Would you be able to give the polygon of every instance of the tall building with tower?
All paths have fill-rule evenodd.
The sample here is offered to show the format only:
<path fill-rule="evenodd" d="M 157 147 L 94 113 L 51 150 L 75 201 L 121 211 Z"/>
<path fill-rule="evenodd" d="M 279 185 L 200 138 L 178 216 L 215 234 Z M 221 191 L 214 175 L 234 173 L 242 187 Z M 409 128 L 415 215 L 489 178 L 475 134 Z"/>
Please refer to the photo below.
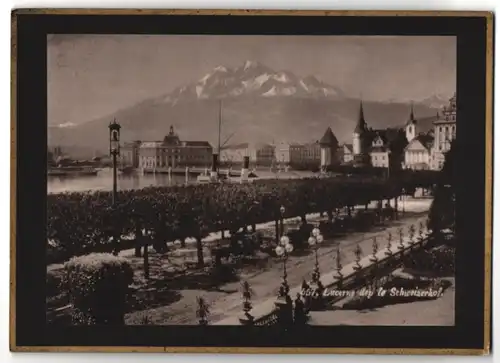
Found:
<path fill-rule="evenodd" d="M 417 121 L 414 114 L 413 104 L 412 102 L 411 108 L 410 115 L 408 120 L 405 126 L 405 130 L 406 136 L 408 143 L 410 142 L 418 135 L 417 130 L 417 125 L 418 127 Z"/>
<path fill-rule="evenodd" d="M 422 132 L 420 123 L 415 117 L 412 103 L 410 116 L 405 126 L 406 137 L 408 142 L 404 152 L 404 166 L 406 169 L 421 170 L 427 170 L 431 168 L 430 164 L 434 138 L 431 133 Z"/>
<path fill-rule="evenodd" d="M 450 149 L 452 141 L 456 138 L 457 105 L 456 104 L 456 92 L 449 100 L 449 104 L 443 107 L 441 111 L 438 115 L 437 119 L 434 123 L 434 140 L 431 165 L 433 169 L 439 170 L 444 166 L 445 154 Z"/>
<path fill-rule="evenodd" d="M 362 100 L 360 103 L 357 122 L 353 134 L 353 141 L 352 145 L 353 153 L 353 165 L 356 166 L 361 167 L 370 165 L 369 144 L 370 146 L 370 131 L 367 124 L 365 119 L 363 105 Z"/>
<path fill-rule="evenodd" d="M 420 170 L 424 169 L 439 170 L 443 167 L 446 153 L 450 149 L 452 141 L 456 138 L 456 92 L 449 100 L 448 105 L 444 106 L 436 116 L 430 117 L 433 121 L 431 130 L 426 131 L 419 127 L 419 121 L 413 117 L 413 111 L 409 121 L 406 126 L 406 132 L 409 143 L 405 150 L 405 159 L 404 166 L 409 169 Z"/>
<path fill-rule="evenodd" d="M 190 166 L 206 167 L 212 163 L 212 157 L 213 151 L 212 147 L 208 141 L 185 141 L 181 140 L 175 131 L 173 126 L 170 126 L 169 132 L 162 141 L 135 141 L 130 143 L 126 143 L 123 148 L 123 157 L 122 162 L 127 165 L 147 170 L 151 170 L 172 167 L 172 168 Z"/>
<path fill-rule="evenodd" d="M 364 154 L 366 150 L 365 149 L 366 143 L 363 141 L 366 137 L 368 131 L 368 127 L 364 117 L 363 105 L 361 101 L 359 111 L 357 123 L 353 133 L 353 142 L 352 146 L 354 155 L 357 156 Z"/>
<path fill-rule="evenodd" d="M 404 149 L 408 143 L 407 137 L 412 137 L 412 133 L 415 132 L 413 121 L 407 123 L 408 127 L 404 128 L 373 129 L 369 127 L 365 119 L 365 114 L 362 101 L 360 103 L 357 122 L 353 134 L 352 155 L 353 153 L 353 165 L 357 167 L 366 167 L 370 166 L 384 168 L 389 168 L 393 171 L 401 168 L 403 161 Z M 412 110 L 410 117 L 411 121 L 414 118 Z"/>

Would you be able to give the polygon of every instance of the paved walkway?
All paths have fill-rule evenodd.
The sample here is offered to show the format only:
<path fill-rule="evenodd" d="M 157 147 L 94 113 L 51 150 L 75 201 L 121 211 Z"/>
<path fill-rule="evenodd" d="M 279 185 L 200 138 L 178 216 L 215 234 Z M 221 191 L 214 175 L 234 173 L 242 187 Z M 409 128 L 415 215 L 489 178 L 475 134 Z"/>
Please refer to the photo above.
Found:
<path fill-rule="evenodd" d="M 276 299 L 276 295 L 275 295 L 256 305 L 254 307 L 250 313 L 256 318 L 267 314 L 273 310 Z M 328 272 L 321 275 L 321 281 L 324 286 L 330 286 L 337 280 L 336 276 L 337 272 L 334 268 Z M 355 268 L 356 263 L 352 259 L 348 259 L 349 263 L 342 268 L 342 275 L 346 278 L 355 273 Z M 216 325 L 239 325 L 239 315 L 235 314 L 216 323 Z M 359 265 L 363 267 L 369 266 L 373 263 L 370 259 L 373 257 L 372 253 L 366 253 L 365 249 L 364 257 L 359 261 Z M 377 253 L 376 255 L 379 261 L 386 258 L 386 253 L 388 250 L 384 244 Z M 290 295 L 293 299 L 297 294 L 301 292 L 301 284 L 298 284 L 290 290 Z M 391 246 L 391 252 L 395 254 L 400 251 L 398 240 L 393 240 Z M 403 243 L 405 247 L 409 247 L 413 243 L 418 242 L 418 236 L 415 236 L 412 242 L 408 237 L 404 238 Z M 424 234 L 424 239 L 428 234 Z M 241 304 L 241 295 L 240 297 L 240 306 Z"/>
<path fill-rule="evenodd" d="M 182 295 L 179 300 L 164 306 L 133 313 L 127 315 L 126 319 L 128 324 L 139 323 L 141 315 L 147 315 L 155 325 L 170 324 L 196 324 L 196 297 L 201 296 L 210 304 L 210 319 L 211 323 L 222 321 L 235 322 L 235 318 L 241 314 L 241 281 L 248 281 L 254 293 L 252 303 L 254 307 L 274 304 L 275 299 L 282 277 L 282 263 L 276 259 L 270 259 L 269 265 L 252 271 L 244 271 L 240 273 L 240 281 L 226 284 L 218 289 L 211 291 L 196 289 L 181 289 L 177 291 Z M 392 222 L 388 228 L 384 229 L 378 228 L 366 233 L 351 233 L 336 240 L 326 240 L 318 250 L 320 270 L 332 270 L 335 265 L 334 255 L 338 245 L 340 244 L 342 265 L 346 266 L 355 260 L 354 250 L 359 243 L 364 256 L 370 255 L 372 248 L 373 237 L 377 237 L 381 251 L 387 243 L 386 237 L 388 232 L 392 233 L 395 247 L 398 228 L 404 227 L 406 231 L 411 224 L 417 225 L 426 219 L 426 213 L 431 203 L 431 199 L 420 199 L 406 202 L 406 211 L 422 214 L 408 217 Z M 299 286 L 304 278 L 309 279 L 314 267 L 315 258 L 313 253 L 291 256 L 287 264 L 288 282 L 290 286 Z"/>

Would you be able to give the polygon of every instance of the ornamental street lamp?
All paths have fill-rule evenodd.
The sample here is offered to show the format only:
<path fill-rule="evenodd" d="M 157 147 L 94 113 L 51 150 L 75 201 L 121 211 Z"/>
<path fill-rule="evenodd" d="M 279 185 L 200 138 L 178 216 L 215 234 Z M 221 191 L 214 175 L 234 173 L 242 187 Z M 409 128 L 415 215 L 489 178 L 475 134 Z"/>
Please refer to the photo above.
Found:
<path fill-rule="evenodd" d="M 314 228 L 312 231 L 312 235 L 309 237 L 308 242 L 310 246 L 314 248 L 315 254 L 315 268 L 312 275 L 312 282 L 314 283 L 318 283 L 320 276 L 318 257 L 317 251 L 319 246 L 323 241 L 323 236 L 320 231 L 319 228 Z"/>
<path fill-rule="evenodd" d="M 280 211 L 280 239 L 284 234 L 284 217 L 285 211 L 286 211 L 284 206 L 282 205 L 281 204 Z"/>
<path fill-rule="evenodd" d="M 115 119 L 109 125 L 109 132 L 110 154 L 112 156 L 113 168 L 113 190 L 112 199 L 113 205 L 115 204 L 117 195 L 117 158 L 120 154 L 120 132 L 121 126 L 117 123 Z"/>
<path fill-rule="evenodd" d="M 283 259 L 283 280 L 279 290 L 279 299 L 281 300 L 285 299 L 288 295 L 290 289 L 287 280 L 287 273 L 286 266 L 288 255 L 294 250 L 293 246 L 290 242 L 289 236 L 281 236 L 279 245 L 275 249 L 276 255 Z"/>

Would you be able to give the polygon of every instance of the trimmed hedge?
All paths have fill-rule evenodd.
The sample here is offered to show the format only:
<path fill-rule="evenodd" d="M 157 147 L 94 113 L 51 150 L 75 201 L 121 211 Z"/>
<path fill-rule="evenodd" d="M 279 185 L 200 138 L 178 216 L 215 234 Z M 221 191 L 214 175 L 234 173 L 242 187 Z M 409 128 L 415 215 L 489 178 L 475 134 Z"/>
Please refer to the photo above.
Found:
<path fill-rule="evenodd" d="M 64 265 L 65 274 L 63 282 L 63 286 L 67 291 L 70 302 L 74 308 L 72 315 L 72 323 L 78 325 L 123 325 L 126 306 L 126 299 L 129 287 L 133 281 L 133 270 L 130 264 L 125 258 L 104 254 L 92 254 L 73 258 Z"/>

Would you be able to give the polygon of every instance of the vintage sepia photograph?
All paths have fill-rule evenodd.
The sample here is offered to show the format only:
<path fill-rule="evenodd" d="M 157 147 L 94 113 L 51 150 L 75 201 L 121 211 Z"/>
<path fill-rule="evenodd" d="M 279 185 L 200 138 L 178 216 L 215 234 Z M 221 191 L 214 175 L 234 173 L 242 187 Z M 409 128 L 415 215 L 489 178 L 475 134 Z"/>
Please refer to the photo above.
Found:
<path fill-rule="evenodd" d="M 48 34 L 47 39 L 47 152 L 46 324 L 52 326 L 97 325 L 148 325 L 293 326 L 455 326 L 456 169 L 457 101 L 457 36 L 217 35 Z"/>

